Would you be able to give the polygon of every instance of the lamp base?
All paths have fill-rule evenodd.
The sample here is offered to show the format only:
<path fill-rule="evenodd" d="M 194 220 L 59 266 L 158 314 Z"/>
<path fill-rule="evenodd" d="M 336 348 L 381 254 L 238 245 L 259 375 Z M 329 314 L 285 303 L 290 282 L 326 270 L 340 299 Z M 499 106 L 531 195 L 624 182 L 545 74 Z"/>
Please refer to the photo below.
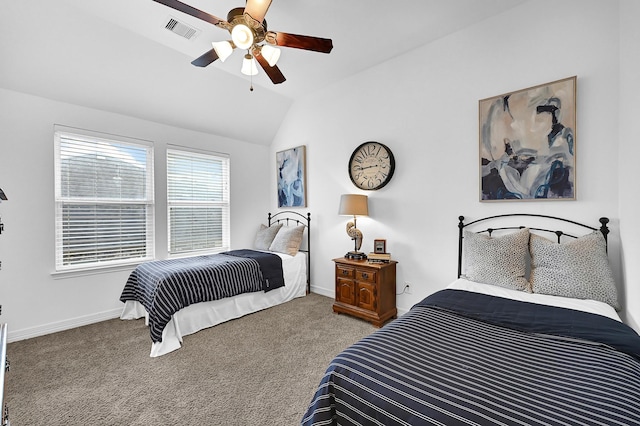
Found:
<path fill-rule="evenodd" d="M 365 253 L 356 251 L 351 251 L 347 253 L 343 256 L 347 259 L 356 260 L 363 260 L 367 259 L 367 255 Z"/>

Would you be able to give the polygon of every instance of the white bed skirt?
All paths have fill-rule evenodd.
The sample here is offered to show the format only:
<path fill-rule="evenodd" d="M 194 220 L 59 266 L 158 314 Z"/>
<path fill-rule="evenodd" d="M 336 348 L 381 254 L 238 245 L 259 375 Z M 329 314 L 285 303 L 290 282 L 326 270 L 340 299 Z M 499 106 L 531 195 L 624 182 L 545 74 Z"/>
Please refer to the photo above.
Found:
<path fill-rule="evenodd" d="M 152 343 L 150 357 L 157 357 L 179 349 L 182 343 L 183 337 L 209 327 L 292 300 L 306 295 L 306 261 L 305 254 L 299 253 L 294 257 L 282 255 L 285 286 L 268 292 L 257 292 L 241 294 L 233 297 L 190 305 L 175 313 L 163 331 L 162 336 L 162 342 Z M 127 301 L 120 316 L 122 320 L 144 318 L 148 325 L 148 315 L 145 308 L 138 301 Z"/>

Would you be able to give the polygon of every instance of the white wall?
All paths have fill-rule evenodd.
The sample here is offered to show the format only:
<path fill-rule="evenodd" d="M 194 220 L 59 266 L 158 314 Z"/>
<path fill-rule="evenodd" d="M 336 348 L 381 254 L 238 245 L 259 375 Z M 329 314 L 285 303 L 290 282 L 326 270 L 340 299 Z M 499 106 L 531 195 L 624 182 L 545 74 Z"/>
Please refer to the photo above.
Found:
<path fill-rule="evenodd" d="M 339 197 L 341 193 L 366 193 L 370 198 L 370 216 L 357 222 L 364 235 L 363 251 L 371 251 L 373 238 L 387 238 L 388 249 L 398 262 L 398 293 L 404 281 L 412 282 L 413 294 L 398 296 L 397 307 L 402 311 L 455 279 L 457 270 L 457 216 L 462 215 L 472 218 L 511 212 L 542 213 L 566 217 L 596 226 L 601 215 L 611 217 L 610 257 L 618 283 L 622 287 L 618 205 L 618 177 L 619 39 L 617 2 L 604 2 L 597 0 L 535 0 L 375 67 L 293 105 L 272 146 L 272 152 L 306 143 L 308 156 L 308 208 L 314 216 L 314 270 L 311 283 L 315 292 L 334 296 L 333 259 L 353 248 L 344 228 L 348 218 L 337 216 Z M 480 203 L 478 199 L 478 100 L 577 74 L 577 201 L 547 201 Z M 347 175 L 347 162 L 353 150 L 366 140 L 376 140 L 386 144 L 393 150 L 396 160 L 396 172 L 391 182 L 381 190 L 370 192 L 358 191 Z"/>
<path fill-rule="evenodd" d="M 622 245 L 623 271 L 627 304 L 627 322 L 637 330 L 640 330 L 640 261 L 640 207 L 637 170 L 640 157 L 640 133 L 637 125 L 640 114 L 640 104 L 638 100 L 640 88 L 640 28 L 637 23 L 640 16 L 640 3 L 636 0 L 620 0 L 620 107 L 620 131 L 619 138 L 620 148 L 619 165 L 615 168 L 619 171 L 620 201 L 620 225 Z"/>
<path fill-rule="evenodd" d="M 54 278 L 51 274 L 54 270 L 54 156 L 53 125 L 58 124 L 153 141 L 155 146 L 156 206 L 156 255 L 160 258 L 166 257 L 166 143 L 231 154 L 231 248 L 245 247 L 253 238 L 260 222 L 266 222 L 269 187 L 267 179 L 255 178 L 272 172 L 268 147 L 191 131 L 0 89 L 0 185 L 10 200 L 0 203 L 0 213 L 6 229 L 0 237 L 0 259 L 2 263 L 0 274 L 0 302 L 3 306 L 2 321 L 9 323 L 9 340 L 16 340 L 117 316 L 122 306 L 119 297 L 131 269 L 82 276 Z"/>

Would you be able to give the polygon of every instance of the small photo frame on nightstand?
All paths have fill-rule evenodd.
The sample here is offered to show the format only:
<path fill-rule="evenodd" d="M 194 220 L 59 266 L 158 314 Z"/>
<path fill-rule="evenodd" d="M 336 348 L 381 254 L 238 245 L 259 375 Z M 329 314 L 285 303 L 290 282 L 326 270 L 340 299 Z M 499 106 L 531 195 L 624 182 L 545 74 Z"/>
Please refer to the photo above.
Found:
<path fill-rule="evenodd" d="M 374 253 L 378 254 L 382 254 L 386 253 L 386 240 L 384 239 L 375 239 L 374 242 Z"/>

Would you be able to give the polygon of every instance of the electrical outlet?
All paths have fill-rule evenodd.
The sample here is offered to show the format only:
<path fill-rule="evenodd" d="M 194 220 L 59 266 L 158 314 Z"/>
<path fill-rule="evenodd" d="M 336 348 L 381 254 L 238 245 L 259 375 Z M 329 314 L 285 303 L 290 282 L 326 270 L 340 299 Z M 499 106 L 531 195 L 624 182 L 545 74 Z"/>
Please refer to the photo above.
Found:
<path fill-rule="evenodd" d="M 412 294 L 411 283 L 405 281 L 404 285 L 404 289 L 403 292 L 407 294 Z"/>

